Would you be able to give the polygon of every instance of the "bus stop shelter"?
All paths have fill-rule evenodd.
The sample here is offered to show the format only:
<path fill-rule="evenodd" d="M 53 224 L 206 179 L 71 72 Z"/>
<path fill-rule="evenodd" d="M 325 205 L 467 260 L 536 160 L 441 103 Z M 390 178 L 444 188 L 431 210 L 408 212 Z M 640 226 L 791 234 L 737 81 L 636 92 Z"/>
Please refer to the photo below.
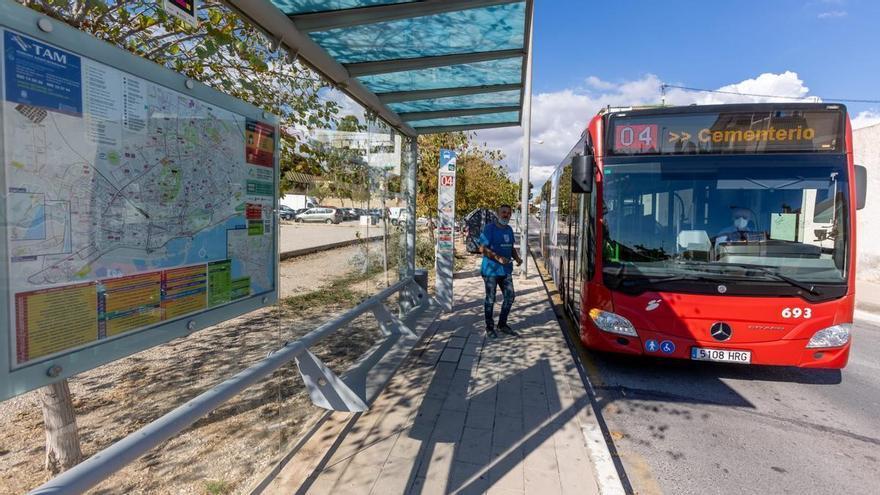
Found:
<path fill-rule="evenodd" d="M 590 456 L 585 429 L 591 426 L 589 403 L 538 277 L 523 282 L 527 309 L 512 322 L 524 330 L 524 338 L 516 342 L 486 342 L 481 330 L 480 279 L 465 272 L 455 311 L 423 330 L 418 349 L 408 357 L 403 370 L 378 394 L 369 414 L 349 414 L 363 409 L 330 406 L 352 421 L 374 422 L 368 438 L 358 435 L 337 442 L 337 449 L 322 457 L 323 465 L 295 484 L 284 483 L 285 472 L 276 478 L 283 484 L 270 487 L 286 493 L 297 486 L 330 493 L 398 492 L 448 491 L 483 492 L 494 488 L 514 494 L 547 489 L 558 493 L 595 492 L 597 482 L 588 464 Z M 406 279 L 361 304 L 358 311 L 373 311 L 383 326 L 392 318 L 377 308 L 380 301 L 408 284 L 415 272 L 415 202 L 419 135 L 528 124 L 528 71 L 533 1 L 491 0 L 227 0 L 230 5 L 289 54 L 291 63 L 298 61 L 316 70 L 333 85 L 408 138 L 403 154 L 407 172 L 402 187 L 409 213 L 406 240 Z M 33 492 L 42 494 L 85 490 L 184 428 L 299 351 L 289 346 L 168 414 Z M 330 332 L 361 314 L 350 312 L 312 332 Z M 327 467 L 327 463 L 341 459 L 352 468 Z M 337 402 L 348 404 L 357 397 L 341 397 Z M 376 440 L 381 449 L 364 449 Z"/>
<path fill-rule="evenodd" d="M 422 134 L 520 125 L 525 92 L 526 66 L 533 6 L 532 0 L 343 0 L 325 1 L 303 0 L 229 0 L 231 5 L 296 58 L 320 72 L 326 79 L 404 134 L 412 137 Z"/>

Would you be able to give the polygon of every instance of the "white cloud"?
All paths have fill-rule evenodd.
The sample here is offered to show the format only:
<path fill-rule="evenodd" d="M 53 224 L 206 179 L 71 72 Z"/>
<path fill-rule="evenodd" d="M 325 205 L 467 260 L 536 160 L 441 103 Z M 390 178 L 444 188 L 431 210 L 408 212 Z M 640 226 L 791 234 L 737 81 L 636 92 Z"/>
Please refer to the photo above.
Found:
<path fill-rule="evenodd" d="M 847 11 L 842 11 L 837 10 L 833 11 L 829 11 L 820 13 L 817 17 L 820 19 L 832 19 L 845 17 L 849 14 Z"/>
<path fill-rule="evenodd" d="M 585 80 L 589 88 L 584 90 L 565 89 L 560 91 L 534 95 L 532 105 L 532 135 L 530 180 L 538 187 L 546 180 L 576 142 L 590 119 L 604 106 L 630 106 L 656 104 L 661 102 L 661 86 L 664 82 L 656 75 L 648 74 L 638 79 L 612 84 L 593 75 Z M 773 95 L 778 97 L 745 96 L 740 94 L 701 93 L 675 88 L 668 88 L 665 95 L 666 103 L 672 105 L 735 103 L 756 102 L 787 101 L 793 97 L 800 98 L 809 95 L 809 89 L 795 72 L 787 71 L 778 74 L 766 73 L 717 89 L 731 93 L 746 93 L 760 95 Z M 486 142 L 489 147 L 501 149 L 506 155 L 504 162 L 514 177 L 518 177 L 522 153 L 522 127 L 478 131 L 479 142 Z"/>
<path fill-rule="evenodd" d="M 856 129 L 880 124 L 880 111 L 876 110 L 867 110 L 859 113 L 852 120 L 852 128 Z"/>
<path fill-rule="evenodd" d="M 615 84 L 610 82 L 604 81 L 599 78 L 595 76 L 589 76 L 585 81 L 587 85 L 594 89 L 605 90 L 611 89 L 615 87 Z"/>

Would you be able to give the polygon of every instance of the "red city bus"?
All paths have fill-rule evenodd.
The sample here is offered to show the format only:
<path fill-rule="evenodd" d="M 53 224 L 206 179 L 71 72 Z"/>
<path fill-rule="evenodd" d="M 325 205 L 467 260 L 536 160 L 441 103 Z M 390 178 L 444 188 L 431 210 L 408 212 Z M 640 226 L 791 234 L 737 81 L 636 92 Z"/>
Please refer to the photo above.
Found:
<path fill-rule="evenodd" d="M 610 352 L 695 360 L 842 369 L 848 361 L 855 295 L 856 211 L 864 205 L 866 172 L 853 163 L 851 126 L 843 104 L 772 104 L 605 109 L 592 120 L 581 138 L 542 190 L 542 223 L 541 244 L 545 262 L 560 289 L 568 311 L 579 323 L 581 341 L 589 348 Z"/>

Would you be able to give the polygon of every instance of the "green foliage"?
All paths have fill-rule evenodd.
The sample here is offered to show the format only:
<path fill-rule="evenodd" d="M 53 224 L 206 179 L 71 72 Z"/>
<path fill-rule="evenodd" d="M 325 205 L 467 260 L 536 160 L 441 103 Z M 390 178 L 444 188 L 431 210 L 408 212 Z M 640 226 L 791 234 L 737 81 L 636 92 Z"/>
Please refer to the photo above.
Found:
<path fill-rule="evenodd" d="M 346 276 L 335 278 L 330 283 L 315 290 L 298 294 L 284 299 L 284 304 L 289 307 L 296 310 L 315 307 L 325 307 L 338 304 L 341 301 L 360 301 L 366 298 L 366 294 L 362 292 L 354 290 L 353 287 L 356 283 L 351 276 L 347 275 Z"/>
<path fill-rule="evenodd" d="M 205 480 L 204 485 L 205 493 L 211 495 L 225 495 L 229 494 L 233 491 L 231 486 L 228 482 L 221 480 Z"/>
<path fill-rule="evenodd" d="M 563 169 L 559 184 L 559 199 L 558 210 L 560 215 L 568 215 L 572 213 L 572 201 L 571 189 L 572 167 L 569 165 Z"/>
<path fill-rule="evenodd" d="M 96 37 L 197 80 L 281 117 L 283 129 L 299 127 L 328 128 L 334 126 L 339 108 L 337 103 L 320 98 L 319 91 L 325 84 L 318 75 L 299 63 L 289 60 L 287 53 L 222 2 L 211 0 L 197 2 L 199 26 L 194 28 L 163 11 L 162 0 L 20 0 L 24 5 L 67 23 Z M 314 164 L 296 156 L 297 137 L 282 131 L 281 142 L 281 176 L 291 170 L 315 174 Z M 282 179 L 282 189 L 292 186 L 289 180 Z"/>
<path fill-rule="evenodd" d="M 419 136 L 419 159 L 417 209 L 417 216 L 434 216 L 437 208 L 437 173 L 441 149 L 450 149 L 457 152 L 456 191 L 456 216 L 461 217 L 476 208 L 494 208 L 503 203 L 517 205 L 519 186 L 511 180 L 506 169 L 498 163 L 504 158 L 500 150 L 490 150 L 473 142 L 473 135 L 461 132 Z"/>

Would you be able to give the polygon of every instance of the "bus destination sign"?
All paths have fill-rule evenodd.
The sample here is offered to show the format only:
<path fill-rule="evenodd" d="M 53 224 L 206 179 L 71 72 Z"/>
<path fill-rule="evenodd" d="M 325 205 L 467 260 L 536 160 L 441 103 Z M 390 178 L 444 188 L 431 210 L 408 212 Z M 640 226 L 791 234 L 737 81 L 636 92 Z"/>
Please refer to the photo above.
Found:
<path fill-rule="evenodd" d="M 809 152 L 839 152 L 843 145 L 842 111 L 833 109 L 817 109 L 813 110 L 783 110 L 755 112 L 687 112 L 679 114 L 661 113 L 640 113 L 616 115 L 611 115 L 610 149 L 612 155 L 650 155 Z"/>

